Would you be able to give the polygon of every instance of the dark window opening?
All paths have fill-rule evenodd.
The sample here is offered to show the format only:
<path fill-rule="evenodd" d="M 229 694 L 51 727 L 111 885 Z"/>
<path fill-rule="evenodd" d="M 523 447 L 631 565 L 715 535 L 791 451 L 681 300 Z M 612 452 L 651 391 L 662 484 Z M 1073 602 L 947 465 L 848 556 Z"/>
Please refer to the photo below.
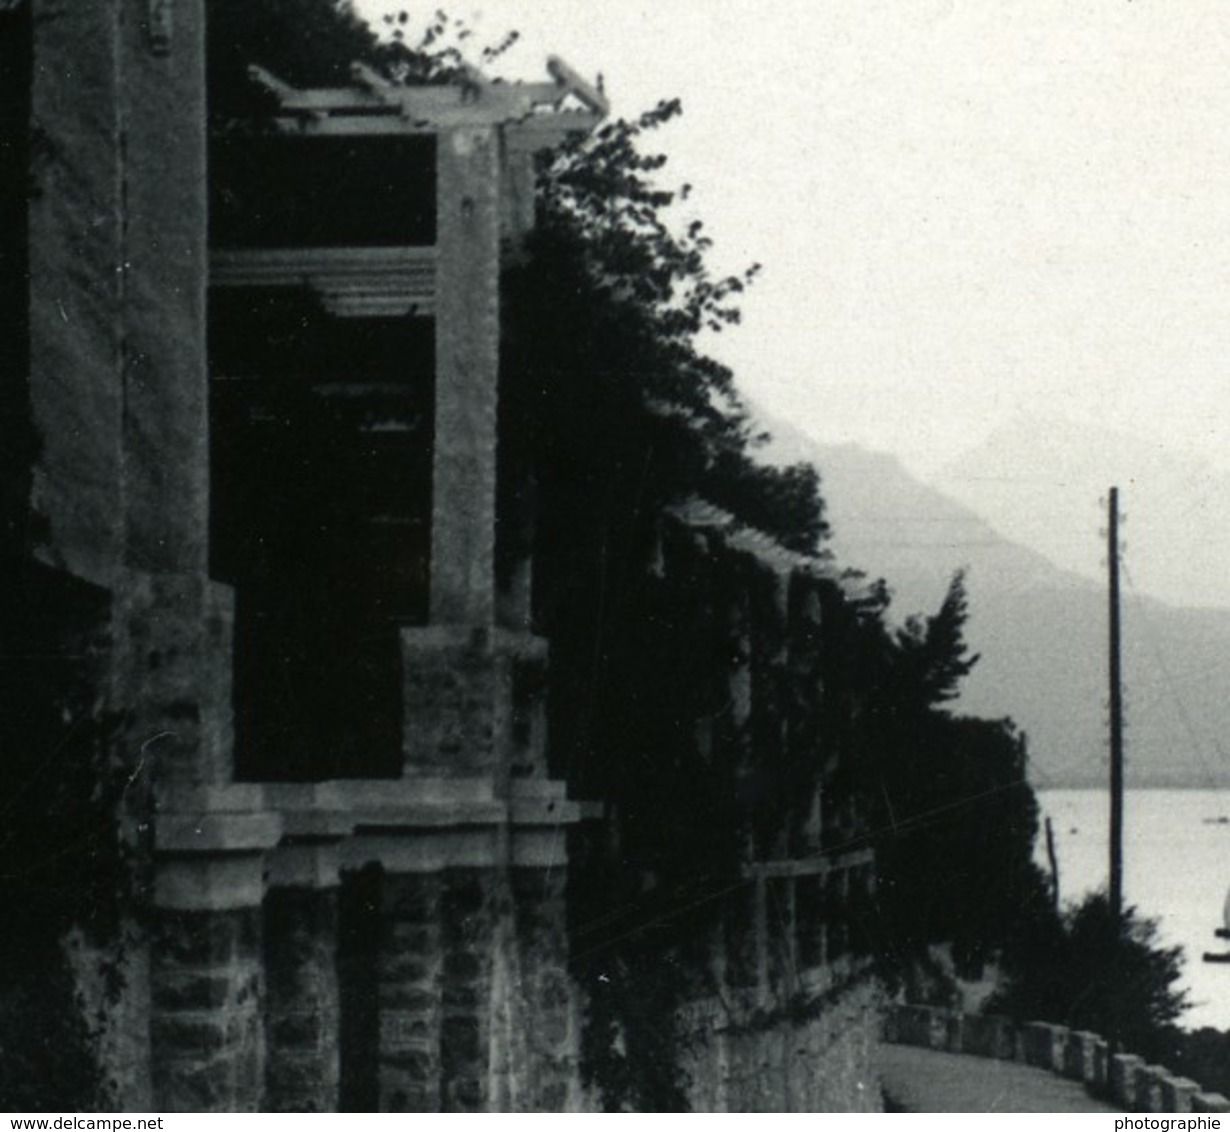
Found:
<path fill-rule="evenodd" d="M 402 768 L 399 627 L 427 622 L 429 581 L 434 347 L 433 325 L 421 319 L 331 319 L 307 293 L 229 290 L 211 294 L 211 568 L 214 576 L 235 587 L 234 693 L 237 776 L 243 779 L 286 780 L 397 776 Z"/>
<path fill-rule="evenodd" d="M 241 135 L 214 138 L 210 148 L 210 244 L 218 248 L 434 246 L 436 239 L 436 149 L 433 135 L 357 138 Z"/>

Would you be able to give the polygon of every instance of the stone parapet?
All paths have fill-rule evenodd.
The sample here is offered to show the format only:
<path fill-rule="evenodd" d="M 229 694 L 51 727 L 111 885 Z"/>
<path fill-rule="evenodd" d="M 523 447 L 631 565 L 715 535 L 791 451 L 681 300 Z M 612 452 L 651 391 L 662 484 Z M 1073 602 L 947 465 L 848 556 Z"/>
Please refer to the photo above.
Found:
<path fill-rule="evenodd" d="M 1015 1032 L 1010 1020 L 999 1016 L 987 1015 L 965 1015 L 963 1019 L 961 1052 L 980 1056 L 1010 1060 L 1015 1057 Z"/>
<path fill-rule="evenodd" d="M 1230 1112 L 1230 1101 L 1218 1094 L 1202 1092 L 1196 1082 L 1174 1075 L 1164 1067 L 1146 1064 L 1140 1056 L 1124 1053 L 1111 1054 L 1107 1042 L 1097 1034 L 1039 1021 L 1020 1024 L 1005 1016 L 968 1014 L 937 1007 L 891 1003 L 883 1012 L 881 1035 L 885 1042 L 1006 1060 L 1016 1060 L 1084 1084 L 1088 1090 L 1127 1111 L 1157 1113 Z"/>

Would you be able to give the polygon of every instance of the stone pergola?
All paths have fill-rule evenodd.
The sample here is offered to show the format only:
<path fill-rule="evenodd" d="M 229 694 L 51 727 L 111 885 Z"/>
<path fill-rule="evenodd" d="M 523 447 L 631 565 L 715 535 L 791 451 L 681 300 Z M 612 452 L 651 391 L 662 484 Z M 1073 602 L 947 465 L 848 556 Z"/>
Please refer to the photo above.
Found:
<path fill-rule="evenodd" d="M 563 1065 L 576 1041 L 564 964 L 562 888 L 566 855 L 563 830 L 581 811 L 546 774 L 541 703 L 513 705 L 518 674 L 545 665 L 547 643 L 529 634 L 528 586 L 518 607 L 496 602 L 495 547 L 500 268 L 502 252 L 534 225 L 534 154 L 595 127 L 608 110 L 602 95 L 554 58 L 548 83 L 496 83 L 468 70 L 446 86 L 402 87 L 356 65 L 351 88 L 298 91 L 256 67 L 250 77 L 277 97 L 277 133 L 297 137 L 430 137 L 435 143 L 436 240 L 430 247 L 211 247 L 208 284 L 212 289 L 310 288 L 334 318 L 418 316 L 435 320 L 435 350 L 429 623 L 400 628 L 404 723 L 402 776 L 397 780 L 235 784 L 226 734 L 219 735 L 212 759 L 199 759 L 159 782 L 155 845 L 156 901 L 169 947 L 156 948 L 153 963 L 155 1097 L 160 1108 L 177 1109 L 202 1104 L 200 1034 L 216 1032 L 228 1093 L 221 1107 L 248 1107 L 259 1094 L 260 1060 L 266 1058 L 267 1105 L 332 1107 L 338 1098 L 337 886 L 342 869 L 381 866 L 385 949 L 378 955 L 377 1088 L 381 1108 L 515 1106 L 518 1030 L 495 1036 L 491 996 L 512 993 L 497 972 L 517 931 L 500 907 L 547 933 L 518 952 L 538 963 L 532 1009 L 555 1011 L 554 1021 L 525 1023 L 558 1035 L 553 1056 Z M 264 910 L 265 994 L 251 993 L 262 966 L 249 925 Z M 225 600 L 209 651 L 220 670 L 228 666 Z M 471 910 L 467 929 L 448 921 L 447 906 L 458 901 Z M 217 988 L 206 1003 L 181 992 L 198 984 Z M 514 728 L 515 710 L 538 721 Z M 441 981 L 463 982 L 441 998 Z M 201 934 L 219 946 L 193 947 Z"/>

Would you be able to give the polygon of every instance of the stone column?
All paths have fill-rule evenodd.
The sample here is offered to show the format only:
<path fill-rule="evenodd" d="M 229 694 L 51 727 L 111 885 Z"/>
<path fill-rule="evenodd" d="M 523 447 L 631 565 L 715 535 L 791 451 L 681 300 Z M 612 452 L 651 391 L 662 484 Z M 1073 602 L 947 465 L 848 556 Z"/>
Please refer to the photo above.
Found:
<path fill-rule="evenodd" d="M 121 118 L 125 142 L 123 259 L 120 265 L 124 326 L 123 487 L 125 559 L 131 569 L 203 576 L 207 570 L 208 518 L 208 378 L 206 356 L 206 294 L 208 278 L 206 190 L 205 38 L 203 0 L 164 0 L 159 5 L 128 3 L 134 11 L 124 23 Z M 147 18 L 155 10 L 162 15 L 155 27 Z"/>
<path fill-rule="evenodd" d="M 441 883 L 438 874 L 386 874 L 381 883 L 381 944 L 377 962 L 379 1029 L 378 1062 L 378 1098 L 381 1112 L 441 1112 L 441 1070 L 440 1039 L 444 966 L 441 915 Z"/>
<path fill-rule="evenodd" d="M 260 1112 L 262 1091 L 260 912 L 258 907 L 241 906 L 232 908 L 157 909 L 154 921 L 151 979 L 152 987 L 151 1045 L 155 1106 L 158 1111 Z"/>
<path fill-rule="evenodd" d="M 339 996 L 337 954 L 338 876 L 334 845 L 309 844 L 282 846 L 271 856 L 270 887 L 264 906 L 264 959 L 267 988 L 265 1007 L 266 1062 L 266 1110 L 277 1112 L 335 1112 L 339 1102 Z"/>
<path fill-rule="evenodd" d="M 494 621 L 494 559 L 499 332 L 500 180 L 499 138 L 495 127 L 459 127 L 441 133 L 438 140 L 435 412 L 430 615 L 431 623 L 488 626 Z"/>
<path fill-rule="evenodd" d="M 183 803 L 178 810 L 158 814 L 155 830 L 156 868 L 151 954 L 151 1051 L 155 1108 L 161 1111 L 251 1112 L 261 1108 L 263 1089 L 261 910 L 263 894 L 263 852 L 277 841 L 281 828 L 276 816 L 256 812 L 249 787 L 181 795 L 169 800 Z"/>
<path fill-rule="evenodd" d="M 566 868 L 513 868 L 511 878 L 515 912 L 517 951 L 521 969 L 520 1016 L 515 1022 L 514 1040 L 525 1043 L 526 1076 L 515 1105 L 517 1111 L 562 1112 L 575 1110 L 576 1098 L 572 1096 L 578 1053 L 573 999 L 569 976 L 565 902 Z"/>
<path fill-rule="evenodd" d="M 825 942 L 826 926 L 825 877 L 823 873 L 811 873 L 799 877 L 796 883 L 796 911 L 798 934 L 798 954 L 800 966 L 805 972 L 822 968 L 827 959 Z"/>
<path fill-rule="evenodd" d="M 770 986 L 775 995 L 784 999 L 800 990 L 799 971 L 799 946 L 796 915 L 795 882 L 794 877 L 771 877 L 766 880 L 766 925 L 768 941 Z"/>
<path fill-rule="evenodd" d="M 445 875 L 441 903 L 443 950 L 443 974 L 442 1013 L 440 1037 L 441 1110 L 445 1112 L 481 1112 L 489 1110 L 489 1067 L 492 946 L 494 936 L 493 889 L 499 875 L 488 869 L 450 869 Z"/>
<path fill-rule="evenodd" d="M 404 713 L 403 730 L 404 773 L 408 776 L 483 777 L 507 770 L 511 700 L 512 657 L 494 642 L 491 630 L 454 626 L 434 625 L 401 629 L 401 645 Z"/>

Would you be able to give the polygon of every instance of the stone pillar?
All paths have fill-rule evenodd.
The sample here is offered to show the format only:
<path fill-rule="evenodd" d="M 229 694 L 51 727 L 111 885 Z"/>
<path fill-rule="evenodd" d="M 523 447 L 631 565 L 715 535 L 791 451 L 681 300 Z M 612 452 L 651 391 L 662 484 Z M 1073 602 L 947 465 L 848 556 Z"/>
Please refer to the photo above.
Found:
<path fill-rule="evenodd" d="M 379 1042 L 378 1098 L 381 1112 L 441 1112 L 441 1078 L 440 1035 L 443 1006 L 442 995 L 444 974 L 440 876 L 434 874 L 385 875 L 381 888 L 382 923 L 378 970 Z"/>
<path fill-rule="evenodd" d="M 765 881 L 765 912 L 768 943 L 769 975 L 770 986 L 775 995 L 784 1000 L 800 990 L 798 945 L 796 919 L 795 882 L 793 877 L 771 877 Z"/>
<path fill-rule="evenodd" d="M 158 1111 L 255 1112 L 261 1109 L 262 1079 L 260 913 L 256 906 L 211 909 L 158 909 L 154 918 L 151 979 L 152 985 L 151 1050 L 155 1106 Z"/>
<path fill-rule="evenodd" d="M 263 853 L 280 838 L 280 822 L 276 815 L 261 812 L 259 788 L 236 788 L 164 793 L 155 823 L 155 885 L 151 948 L 151 1020 L 152 1075 L 155 1107 L 161 1111 L 254 1112 L 262 1106 L 264 1060 L 261 908 L 263 897 Z"/>
<path fill-rule="evenodd" d="M 849 902 L 850 882 L 848 869 L 836 866 L 825 875 L 825 905 L 827 914 L 826 951 L 829 963 L 834 964 L 848 955 L 850 942 L 849 919 Z"/>
<path fill-rule="evenodd" d="M 266 1110 L 277 1112 L 337 1112 L 339 1100 L 339 996 L 337 954 L 338 875 L 332 846 L 305 844 L 280 847 L 272 857 L 269 891 L 264 904 L 264 959 L 267 989 L 265 1007 L 266 1062 Z"/>
<path fill-rule="evenodd" d="M 1064 1075 L 1073 1080 L 1094 1084 L 1096 1080 L 1097 1070 L 1098 1035 L 1085 1031 L 1074 1031 L 1069 1033 L 1063 1067 Z"/>
<path fill-rule="evenodd" d="M 825 935 L 826 906 L 824 873 L 811 873 L 799 877 L 796 883 L 796 912 L 798 927 L 798 949 L 799 963 L 804 970 L 814 970 L 823 967 L 826 962 Z"/>
<path fill-rule="evenodd" d="M 122 354 L 123 331 L 116 316 L 122 294 L 123 226 L 120 163 L 120 21 L 117 4 L 57 4 L 50 19 L 42 3 L 31 20 L 35 60 L 72 61 L 71 82 L 60 65 L 34 66 L 30 109 L 44 143 L 31 177 L 36 190 L 28 203 L 29 243 L 30 405 L 41 446 L 34 482 L 34 506 L 48 521 L 46 549 L 73 574 L 110 587 L 123 552 L 122 434 L 123 428 Z M 21 381 L 22 374 L 5 374 L 5 383 Z"/>
<path fill-rule="evenodd" d="M 1136 1091 L 1135 1104 L 1138 1111 L 1153 1113 L 1165 1112 L 1163 1097 L 1163 1082 L 1170 1074 L 1167 1068 L 1157 1065 L 1145 1065 L 1138 1068 L 1136 1074 Z"/>
<path fill-rule="evenodd" d="M 439 135 L 436 306 L 436 367 L 430 617 L 432 623 L 490 626 L 495 616 L 495 580 L 494 559 L 499 328 L 500 204 L 499 138 L 494 127 L 460 127 Z"/>
<path fill-rule="evenodd" d="M 1048 1023 L 1030 1022 L 1024 1028 L 1025 1050 L 1025 1060 L 1027 1064 L 1054 1072 L 1062 1073 L 1064 1069 L 1065 1054 L 1069 1035 L 1069 1028 Z"/>
<path fill-rule="evenodd" d="M 482 1112 L 488 1110 L 492 946 L 494 921 L 491 898 L 494 873 L 483 869 L 450 869 L 445 875 L 441 903 L 443 938 L 443 984 L 440 1039 L 441 1109 L 445 1112 Z"/>
<path fill-rule="evenodd" d="M 1193 1100 L 1200 1091 L 1200 1087 L 1196 1082 L 1184 1077 L 1165 1076 L 1161 1083 L 1161 1112 L 1181 1114 L 1193 1112 Z"/>
<path fill-rule="evenodd" d="M 516 1111 L 549 1112 L 575 1111 L 577 1099 L 571 1094 L 577 1078 L 578 1042 L 572 987 L 567 968 L 568 954 L 565 901 L 566 872 L 565 868 L 514 868 L 510 877 L 515 909 L 517 951 L 521 973 L 515 1039 L 525 1043 L 526 1079 L 515 1102 Z"/>
<path fill-rule="evenodd" d="M 495 646 L 490 630 L 451 626 L 401 629 L 404 716 L 403 729 L 403 754 L 406 775 L 450 777 L 484 776 L 506 768 L 511 708 L 511 659 Z"/>
<path fill-rule="evenodd" d="M 1144 1067 L 1143 1059 L 1138 1056 L 1129 1054 L 1115 1054 L 1110 1057 L 1109 1076 L 1111 1095 L 1114 1102 L 1130 1112 L 1137 1100 L 1137 1071 Z"/>
<path fill-rule="evenodd" d="M 232 590 L 200 576 L 127 572 L 120 588 L 113 701 L 126 707 L 126 746 L 135 781 L 156 781 L 163 790 L 189 790 L 225 786 L 232 781 L 233 751 L 231 676 Z M 179 810 L 181 802 L 168 799 L 163 809 Z"/>
<path fill-rule="evenodd" d="M 125 139 L 123 259 L 120 266 L 125 332 L 123 469 L 126 561 L 131 569 L 205 576 L 207 569 L 208 517 L 208 379 L 206 358 L 207 218 L 204 0 L 165 0 L 157 5 L 128 3 L 129 8 L 162 12 L 164 20 L 157 29 L 134 13 L 123 22 L 122 131 Z"/>

